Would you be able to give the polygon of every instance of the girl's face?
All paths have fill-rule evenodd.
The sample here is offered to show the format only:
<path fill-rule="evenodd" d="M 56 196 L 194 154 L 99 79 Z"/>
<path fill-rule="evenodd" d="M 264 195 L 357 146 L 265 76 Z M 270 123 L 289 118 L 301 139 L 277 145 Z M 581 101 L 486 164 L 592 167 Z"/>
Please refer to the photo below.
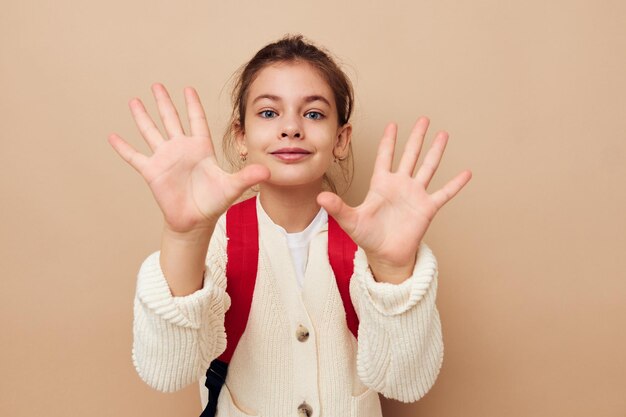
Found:
<path fill-rule="evenodd" d="M 249 88 L 246 105 L 245 122 L 237 135 L 237 144 L 239 152 L 246 155 L 249 163 L 256 163 L 269 167 L 271 174 L 268 183 L 281 186 L 318 185 L 321 189 L 323 175 L 328 169 L 334 158 L 343 158 L 347 155 L 352 126 L 348 125 L 338 126 L 338 114 L 332 89 L 313 66 L 304 62 L 290 62 L 270 65 L 261 70 Z"/>

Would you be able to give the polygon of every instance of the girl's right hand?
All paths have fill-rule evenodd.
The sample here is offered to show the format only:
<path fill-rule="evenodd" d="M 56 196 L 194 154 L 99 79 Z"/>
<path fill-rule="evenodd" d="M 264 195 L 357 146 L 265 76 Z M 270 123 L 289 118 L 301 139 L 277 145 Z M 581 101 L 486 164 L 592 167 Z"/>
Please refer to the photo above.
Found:
<path fill-rule="evenodd" d="M 165 87 L 160 84 L 153 84 L 152 89 L 167 136 L 163 136 L 139 99 L 132 99 L 129 104 L 134 119 L 143 137 L 153 152 L 151 156 L 142 155 L 117 134 L 110 134 L 109 142 L 119 155 L 143 176 L 148 184 L 164 216 L 166 227 L 176 233 L 185 233 L 207 228 L 212 229 L 217 220 L 246 189 L 269 178 L 270 174 L 266 167 L 258 165 L 250 165 L 237 172 L 231 174 L 220 168 L 217 162 L 205 114 L 196 91 L 189 86 L 184 92 L 191 134 L 185 134 L 178 114 Z"/>

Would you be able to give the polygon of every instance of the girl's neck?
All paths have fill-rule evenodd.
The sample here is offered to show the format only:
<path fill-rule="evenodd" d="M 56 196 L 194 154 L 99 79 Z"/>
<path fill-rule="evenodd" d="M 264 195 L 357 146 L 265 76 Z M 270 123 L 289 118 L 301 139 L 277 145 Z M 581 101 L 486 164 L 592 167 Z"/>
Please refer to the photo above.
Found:
<path fill-rule="evenodd" d="M 260 202 L 264 210 L 273 222 L 283 228 L 289 233 L 293 233 L 303 231 L 312 221 L 320 210 L 320 207 L 316 200 L 317 196 L 322 190 L 321 184 L 293 187 L 275 186 L 265 183 L 260 185 L 260 192 L 259 194 Z"/>

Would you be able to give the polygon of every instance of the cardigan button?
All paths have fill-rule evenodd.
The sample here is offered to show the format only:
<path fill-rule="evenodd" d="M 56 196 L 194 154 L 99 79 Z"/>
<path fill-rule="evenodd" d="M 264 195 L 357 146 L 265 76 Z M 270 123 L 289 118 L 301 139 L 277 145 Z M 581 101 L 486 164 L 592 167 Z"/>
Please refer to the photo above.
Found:
<path fill-rule="evenodd" d="M 298 341 L 303 342 L 305 342 L 309 337 L 309 332 L 307 328 L 302 325 L 299 325 L 296 331 L 296 336 Z"/>
<path fill-rule="evenodd" d="M 304 402 L 298 406 L 298 416 L 301 417 L 311 417 L 313 414 L 313 410 L 311 406 L 305 402 Z"/>

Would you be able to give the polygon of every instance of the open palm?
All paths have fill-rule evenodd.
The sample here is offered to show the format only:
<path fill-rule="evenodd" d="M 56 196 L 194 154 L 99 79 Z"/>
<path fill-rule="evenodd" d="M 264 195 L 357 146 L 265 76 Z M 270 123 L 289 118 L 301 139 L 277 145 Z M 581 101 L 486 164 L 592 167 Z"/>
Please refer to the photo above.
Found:
<path fill-rule="evenodd" d="M 413 176 L 429 122 L 428 118 L 422 117 L 417 121 L 408 140 L 397 170 L 392 173 L 392 165 L 397 131 L 397 127 L 393 124 L 388 125 L 379 146 L 369 190 L 362 204 L 356 207 L 347 206 L 337 195 L 327 192 L 321 193 L 318 197 L 318 202 L 337 220 L 340 225 L 366 253 L 369 261 L 382 263 L 390 268 L 412 266 L 420 243 L 434 217 L 440 208 L 457 194 L 471 178 L 471 171 L 463 171 L 441 188 L 431 194 L 427 193 L 427 188 L 441 160 L 448 138 L 447 133 L 441 132 L 437 135 L 422 164 Z"/>
<path fill-rule="evenodd" d="M 153 152 L 151 156 L 142 155 L 115 133 L 109 137 L 109 142 L 122 158 L 140 173 L 149 186 L 164 216 L 166 223 L 170 229 L 181 233 L 212 225 L 223 212 L 249 187 L 268 178 L 269 174 L 267 168 L 257 165 L 251 165 L 238 172 L 230 174 L 221 169 L 217 162 L 205 114 L 196 91 L 191 88 L 185 88 L 185 101 L 187 106 L 191 135 L 185 134 L 177 112 L 164 86 L 155 83 L 152 88 L 167 135 L 163 137 L 140 100 L 134 98 L 129 104 L 135 121 L 143 137 Z"/>

